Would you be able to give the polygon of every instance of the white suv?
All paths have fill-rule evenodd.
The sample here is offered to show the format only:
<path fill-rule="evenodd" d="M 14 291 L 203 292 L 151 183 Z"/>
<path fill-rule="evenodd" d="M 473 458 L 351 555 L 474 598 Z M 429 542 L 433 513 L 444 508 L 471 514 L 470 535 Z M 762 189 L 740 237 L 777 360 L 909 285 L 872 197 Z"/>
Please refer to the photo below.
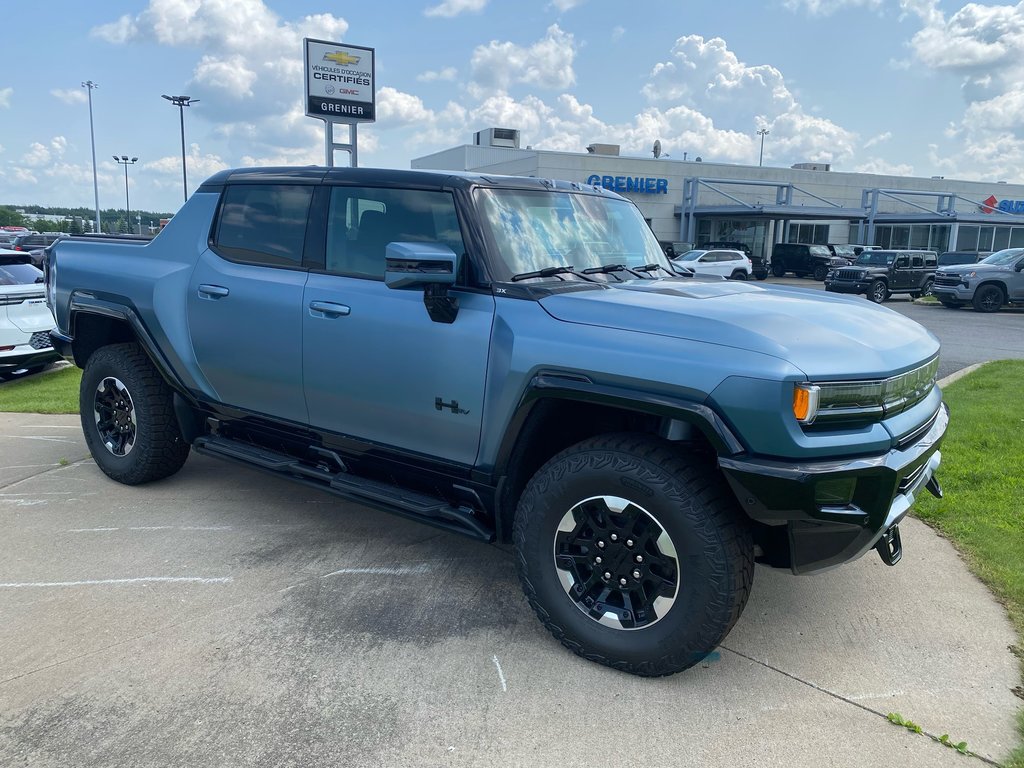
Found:
<path fill-rule="evenodd" d="M 736 250 L 721 249 L 705 250 L 698 249 L 689 251 L 675 258 L 673 263 L 678 266 L 686 268 L 699 274 L 708 274 L 719 275 L 730 279 L 747 280 L 752 274 L 752 262 L 743 252 Z"/>
<path fill-rule="evenodd" d="M 48 331 L 55 326 L 53 317 L 45 302 L 42 270 L 23 262 L 27 260 L 27 255 L 23 253 L 0 251 L 0 380 L 5 380 L 21 370 L 34 372 L 61 358 L 52 346 Z"/>

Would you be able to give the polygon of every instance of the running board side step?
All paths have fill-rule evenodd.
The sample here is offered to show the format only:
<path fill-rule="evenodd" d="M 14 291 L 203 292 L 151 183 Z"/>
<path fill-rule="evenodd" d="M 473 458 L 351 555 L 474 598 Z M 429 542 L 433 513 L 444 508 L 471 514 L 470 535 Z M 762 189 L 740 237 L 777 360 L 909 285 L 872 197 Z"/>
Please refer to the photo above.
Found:
<path fill-rule="evenodd" d="M 208 435 L 197 438 L 191 446 L 198 453 L 233 461 L 334 494 L 345 499 L 373 507 L 485 542 L 494 541 L 494 531 L 475 517 L 472 509 L 466 506 L 453 506 L 444 499 L 344 472 L 334 472 L 321 465 L 315 466 L 288 455 L 225 437 Z"/>

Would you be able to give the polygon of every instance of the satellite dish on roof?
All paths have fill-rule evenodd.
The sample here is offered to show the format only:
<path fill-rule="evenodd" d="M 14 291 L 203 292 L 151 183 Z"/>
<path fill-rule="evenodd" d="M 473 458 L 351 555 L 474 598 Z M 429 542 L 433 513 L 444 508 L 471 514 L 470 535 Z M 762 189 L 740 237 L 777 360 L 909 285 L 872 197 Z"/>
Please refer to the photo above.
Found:
<path fill-rule="evenodd" d="M 655 140 L 653 147 L 653 155 L 655 159 L 659 158 L 662 153 L 662 146 L 660 140 Z"/>
<path fill-rule="evenodd" d="M 698 156 L 697 158 L 696 156 L 695 162 L 702 162 L 702 157 Z"/>

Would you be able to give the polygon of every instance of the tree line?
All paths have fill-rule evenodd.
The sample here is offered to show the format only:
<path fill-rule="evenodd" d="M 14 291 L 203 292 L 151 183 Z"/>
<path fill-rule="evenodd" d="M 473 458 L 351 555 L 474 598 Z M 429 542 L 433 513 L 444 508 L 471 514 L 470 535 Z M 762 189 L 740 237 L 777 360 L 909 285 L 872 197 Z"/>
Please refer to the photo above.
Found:
<path fill-rule="evenodd" d="M 83 207 L 58 207 L 23 205 L 0 205 L 0 226 L 20 226 L 40 232 L 60 231 L 75 234 L 93 231 L 96 210 Z M 150 227 L 158 227 L 161 218 L 169 218 L 173 213 L 136 210 L 131 211 L 131 221 L 127 220 L 123 209 L 106 208 L 100 211 L 101 225 L 104 232 L 134 232 L 138 230 L 139 223 L 136 217 L 140 215 L 143 232 L 148 232 Z M 40 219 L 40 215 L 62 216 L 61 220 Z"/>

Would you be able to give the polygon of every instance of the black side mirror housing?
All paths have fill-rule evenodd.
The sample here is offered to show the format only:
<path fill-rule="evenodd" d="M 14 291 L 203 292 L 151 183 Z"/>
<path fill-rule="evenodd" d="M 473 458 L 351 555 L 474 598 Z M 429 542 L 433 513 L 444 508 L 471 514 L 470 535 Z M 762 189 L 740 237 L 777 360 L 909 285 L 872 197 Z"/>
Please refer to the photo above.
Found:
<path fill-rule="evenodd" d="M 392 289 L 424 289 L 424 305 L 433 321 L 450 324 L 454 322 L 458 313 L 458 299 L 447 294 L 448 287 L 454 285 L 457 273 L 458 257 L 451 248 L 439 243 L 421 242 L 391 242 L 386 247 L 385 285 Z"/>

